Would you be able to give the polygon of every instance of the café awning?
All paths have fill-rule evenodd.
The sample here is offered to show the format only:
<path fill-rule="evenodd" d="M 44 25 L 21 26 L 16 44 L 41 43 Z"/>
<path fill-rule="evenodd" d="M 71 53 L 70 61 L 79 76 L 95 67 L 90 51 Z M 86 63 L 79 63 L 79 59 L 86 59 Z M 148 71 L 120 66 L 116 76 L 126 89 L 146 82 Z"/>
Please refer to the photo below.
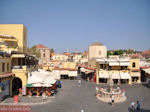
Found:
<path fill-rule="evenodd" d="M 109 74 L 105 73 L 99 73 L 99 78 L 109 78 Z"/>
<path fill-rule="evenodd" d="M 141 76 L 140 72 L 131 72 L 131 76 L 134 77 L 140 77 Z"/>
<path fill-rule="evenodd" d="M 145 68 L 147 69 L 143 69 L 146 73 L 150 74 L 150 68 Z"/>
<path fill-rule="evenodd" d="M 119 73 L 113 73 L 112 75 L 112 79 L 120 79 L 120 77 Z"/>
<path fill-rule="evenodd" d="M 73 77 L 77 77 L 77 71 L 69 71 L 69 76 Z"/>
<path fill-rule="evenodd" d="M 11 73 L 5 73 L 7 74 L 2 74 L 1 73 L 0 78 L 12 76 L 15 74 Z"/>
<path fill-rule="evenodd" d="M 130 62 L 120 62 L 120 66 L 129 66 L 130 64 Z"/>
<path fill-rule="evenodd" d="M 25 55 L 23 54 L 14 54 L 10 57 L 15 58 L 25 58 Z"/>
<path fill-rule="evenodd" d="M 129 73 L 120 73 L 121 80 L 122 79 L 130 79 L 130 77 Z"/>
<path fill-rule="evenodd" d="M 119 66 L 120 65 L 119 62 L 115 61 L 113 62 L 109 62 L 109 66 Z"/>

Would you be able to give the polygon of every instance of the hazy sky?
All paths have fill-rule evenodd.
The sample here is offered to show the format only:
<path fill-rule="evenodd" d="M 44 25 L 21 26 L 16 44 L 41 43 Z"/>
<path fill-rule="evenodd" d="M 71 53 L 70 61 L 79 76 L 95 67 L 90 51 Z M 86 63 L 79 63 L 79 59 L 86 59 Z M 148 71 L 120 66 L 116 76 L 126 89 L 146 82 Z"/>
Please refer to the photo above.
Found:
<path fill-rule="evenodd" d="M 108 49 L 125 49 L 132 48 L 138 50 L 146 50 L 150 48 L 150 0 L 0 0 L 0 24 L 23 24 L 27 27 L 28 31 L 28 47 L 41 43 L 50 48 L 52 48 L 59 53 L 69 50 L 73 51 L 76 47 L 78 51 L 83 51 L 87 49 L 89 45 L 96 41 L 100 42 L 107 46 Z"/>

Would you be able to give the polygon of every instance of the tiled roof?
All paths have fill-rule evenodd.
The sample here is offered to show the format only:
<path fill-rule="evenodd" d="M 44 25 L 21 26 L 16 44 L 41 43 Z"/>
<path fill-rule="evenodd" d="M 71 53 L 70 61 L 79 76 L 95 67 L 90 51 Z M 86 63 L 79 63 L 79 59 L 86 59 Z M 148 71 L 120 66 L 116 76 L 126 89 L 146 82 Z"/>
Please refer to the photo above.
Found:
<path fill-rule="evenodd" d="M 142 52 L 142 55 L 149 55 L 150 50 L 149 52 L 149 50 Z"/>
<path fill-rule="evenodd" d="M 37 47 L 35 48 L 47 48 L 47 47 L 41 44 L 39 44 L 35 46 Z"/>
<path fill-rule="evenodd" d="M 140 54 L 134 54 L 130 56 L 133 58 L 139 58 L 140 56 Z"/>
<path fill-rule="evenodd" d="M 103 44 L 99 42 L 94 42 L 94 43 L 90 45 L 92 46 L 103 46 Z"/>
<path fill-rule="evenodd" d="M 78 65 L 86 69 L 93 70 L 97 70 L 95 68 L 84 66 L 86 65 Z"/>
<path fill-rule="evenodd" d="M 77 71 L 77 69 L 69 68 L 55 68 L 52 70 L 66 70 L 73 71 Z"/>

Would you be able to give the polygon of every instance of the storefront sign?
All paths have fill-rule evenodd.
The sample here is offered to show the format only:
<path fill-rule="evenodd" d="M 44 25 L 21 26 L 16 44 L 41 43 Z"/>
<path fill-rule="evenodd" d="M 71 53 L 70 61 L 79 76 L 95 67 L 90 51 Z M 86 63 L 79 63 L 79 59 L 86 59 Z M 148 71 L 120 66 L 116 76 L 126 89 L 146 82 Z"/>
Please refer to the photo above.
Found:
<path fill-rule="evenodd" d="M 30 112 L 31 111 L 31 107 L 29 106 L 8 106 L 0 105 L 0 112 Z"/>

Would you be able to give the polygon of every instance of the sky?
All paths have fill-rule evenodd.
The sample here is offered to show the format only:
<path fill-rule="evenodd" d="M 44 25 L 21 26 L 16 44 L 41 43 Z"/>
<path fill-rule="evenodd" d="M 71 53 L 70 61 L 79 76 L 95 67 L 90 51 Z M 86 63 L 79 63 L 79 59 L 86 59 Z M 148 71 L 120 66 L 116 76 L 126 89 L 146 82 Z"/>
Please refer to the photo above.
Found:
<path fill-rule="evenodd" d="M 28 47 L 32 47 L 32 46 L 40 43 L 50 48 L 52 48 L 58 53 L 66 52 L 67 51 L 72 52 L 76 49 L 81 52 L 88 50 L 88 46 L 97 41 L 100 42 L 106 46 L 108 50 L 113 49 L 126 49 L 131 48 L 142 51 L 145 50 L 150 49 L 150 0 L 0 0 L 0 24 L 24 24 L 27 28 L 28 32 L 27 37 L 28 43 Z"/>

